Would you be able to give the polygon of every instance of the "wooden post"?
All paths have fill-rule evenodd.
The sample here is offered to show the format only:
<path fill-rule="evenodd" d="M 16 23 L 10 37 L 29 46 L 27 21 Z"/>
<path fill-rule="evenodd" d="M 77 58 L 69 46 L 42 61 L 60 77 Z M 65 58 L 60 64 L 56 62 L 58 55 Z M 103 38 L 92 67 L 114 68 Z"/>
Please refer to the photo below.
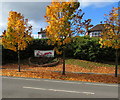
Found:
<path fill-rule="evenodd" d="M 116 54 L 115 63 L 115 77 L 117 77 L 118 73 L 118 49 L 116 49 L 116 51 L 115 56 Z"/>
<path fill-rule="evenodd" d="M 63 47 L 63 70 L 62 75 L 65 75 L 65 51 Z"/>
<path fill-rule="evenodd" d="M 19 50 L 17 51 L 18 57 L 18 72 L 20 72 L 20 51 Z"/>

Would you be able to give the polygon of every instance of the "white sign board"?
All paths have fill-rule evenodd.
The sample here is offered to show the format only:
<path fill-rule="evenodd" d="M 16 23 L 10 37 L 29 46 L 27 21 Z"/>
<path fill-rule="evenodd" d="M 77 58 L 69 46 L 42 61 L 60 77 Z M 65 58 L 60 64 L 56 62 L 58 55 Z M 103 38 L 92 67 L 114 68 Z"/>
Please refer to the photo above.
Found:
<path fill-rule="evenodd" d="M 44 51 L 40 50 L 34 50 L 34 53 L 35 57 L 54 57 L 54 50 L 48 50 Z"/>

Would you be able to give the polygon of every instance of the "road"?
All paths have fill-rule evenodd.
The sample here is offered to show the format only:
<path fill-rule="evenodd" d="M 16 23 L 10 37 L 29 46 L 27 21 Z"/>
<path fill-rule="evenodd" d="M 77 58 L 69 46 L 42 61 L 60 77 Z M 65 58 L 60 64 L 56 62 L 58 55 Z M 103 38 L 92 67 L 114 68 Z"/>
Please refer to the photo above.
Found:
<path fill-rule="evenodd" d="M 70 81 L 54 80 L 42 79 L 24 78 L 20 78 L 6 77 L 2 77 L 2 97 L 5 98 L 118 98 L 118 85 L 116 84 L 111 84 L 93 83 L 86 82 Z"/>

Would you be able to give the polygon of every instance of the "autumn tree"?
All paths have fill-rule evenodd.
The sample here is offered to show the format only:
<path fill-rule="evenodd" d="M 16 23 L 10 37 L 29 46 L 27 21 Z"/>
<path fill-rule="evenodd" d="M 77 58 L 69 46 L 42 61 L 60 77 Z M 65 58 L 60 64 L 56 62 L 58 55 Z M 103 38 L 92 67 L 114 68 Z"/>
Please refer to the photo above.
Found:
<path fill-rule="evenodd" d="M 115 55 L 116 53 L 116 58 L 115 63 L 116 61 L 115 66 L 116 64 L 115 71 L 115 77 L 117 77 L 118 67 L 118 58 L 119 54 L 117 53 L 119 53 L 120 45 L 120 21 L 118 12 L 120 9 L 120 7 L 116 7 L 118 8 L 113 8 L 111 12 L 110 11 L 109 15 L 105 14 L 106 18 L 106 20 L 104 24 L 102 25 L 104 25 L 104 29 L 102 33 L 101 34 L 100 44 L 104 47 L 107 47 L 105 46 L 115 48 L 116 52 Z"/>
<path fill-rule="evenodd" d="M 47 33 L 46 34 L 49 39 L 48 43 L 57 46 L 53 49 L 55 50 L 57 54 L 63 54 L 63 70 L 62 74 L 65 75 L 65 52 L 66 44 L 70 43 L 71 42 L 71 38 L 72 32 L 70 26 L 70 20 L 72 19 L 73 15 L 72 15 L 79 6 L 79 3 L 77 2 L 66 2 L 63 0 L 61 0 L 58 2 L 51 1 L 53 2 L 48 6 L 47 5 L 46 12 L 46 16 L 45 16 L 47 23 L 48 21 L 49 26 L 47 26 L 46 31 L 47 29 Z"/>
<path fill-rule="evenodd" d="M 30 40 L 31 42 L 32 38 L 31 36 L 32 30 L 32 26 L 28 24 L 28 19 L 24 19 L 24 16 L 20 13 L 14 11 L 10 11 L 9 14 L 7 26 L 7 30 L 3 33 L 2 43 L 5 48 L 8 49 L 12 50 L 16 52 L 17 52 L 18 56 L 18 70 L 20 73 L 20 51 L 25 49 L 27 46 Z"/>
<path fill-rule="evenodd" d="M 62 54 L 63 56 L 63 70 L 62 74 L 65 75 L 65 53 L 66 45 L 70 43 L 72 39 L 71 37 L 75 35 L 75 31 L 74 33 L 71 29 L 72 21 L 70 21 L 78 15 L 75 15 L 76 9 L 78 9 L 80 5 L 80 3 L 75 0 L 71 0 L 67 2 L 66 2 L 63 0 L 59 0 L 59 2 L 56 2 L 52 1 L 52 2 L 48 7 L 47 5 L 46 12 L 45 18 L 47 23 L 48 22 L 49 25 L 46 28 L 47 33 L 46 34 L 48 38 L 49 38 L 48 43 L 49 44 L 55 45 L 54 51 L 55 50 L 57 54 Z M 82 19 L 81 17 L 80 21 Z M 79 30 L 80 32 L 80 29 Z"/>

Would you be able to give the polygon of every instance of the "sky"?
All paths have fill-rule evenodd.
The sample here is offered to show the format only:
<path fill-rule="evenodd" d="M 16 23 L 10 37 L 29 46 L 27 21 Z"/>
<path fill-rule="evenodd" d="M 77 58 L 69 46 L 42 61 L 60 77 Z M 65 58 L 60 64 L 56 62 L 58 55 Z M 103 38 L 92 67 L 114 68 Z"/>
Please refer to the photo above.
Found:
<path fill-rule="evenodd" d="M 33 26 L 33 35 L 36 36 L 37 36 L 38 31 L 40 31 L 40 28 L 46 29 L 44 28 L 48 25 L 44 18 L 46 10 L 46 6 L 50 4 L 50 1 L 46 0 L 46 1 L 44 0 L 44 2 L 40 2 L 41 1 L 39 0 L 38 0 L 39 2 L 35 2 L 31 0 L 30 1 L 20 0 L 2 0 L 2 2 L 0 2 L 0 11 L 1 11 L 0 14 L 1 15 L 3 16 L 0 16 L 0 34 L 1 36 L 2 32 L 6 29 L 7 25 L 7 20 L 9 11 L 16 11 L 21 13 L 25 16 L 24 17 L 28 19 L 30 24 Z M 81 1 L 80 2 L 80 7 L 85 14 L 83 18 L 83 20 L 88 19 L 92 19 L 92 20 L 91 24 L 96 25 L 100 23 L 100 21 L 104 21 L 104 14 L 109 14 L 110 10 L 111 12 L 112 7 L 117 7 L 118 5 L 118 0 L 90 0 L 92 1 L 88 0 L 83 0 Z"/>

